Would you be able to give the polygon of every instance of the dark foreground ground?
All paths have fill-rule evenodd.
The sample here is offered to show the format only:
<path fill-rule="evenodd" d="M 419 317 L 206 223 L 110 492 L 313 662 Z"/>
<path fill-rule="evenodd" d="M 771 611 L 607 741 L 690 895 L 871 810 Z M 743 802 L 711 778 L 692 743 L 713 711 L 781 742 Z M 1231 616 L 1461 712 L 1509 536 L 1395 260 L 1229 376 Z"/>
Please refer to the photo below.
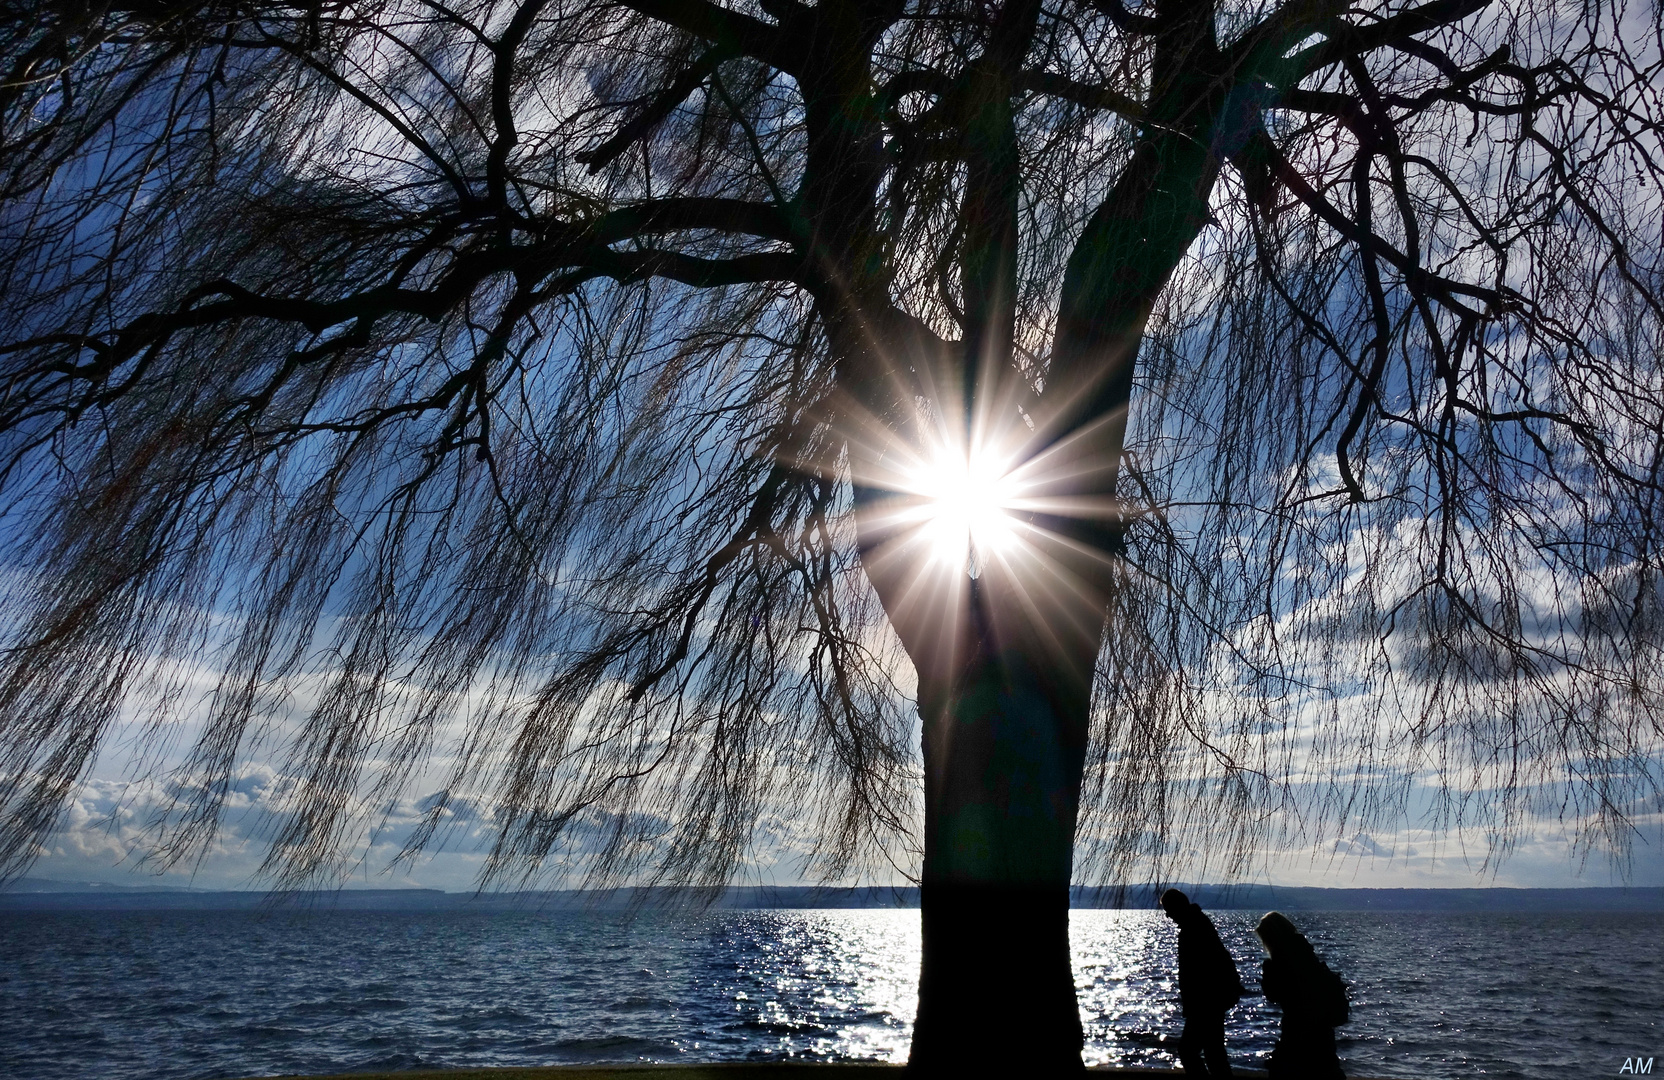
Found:
<path fill-rule="evenodd" d="M 563 1066 L 536 1068 L 468 1069 L 343 1074 L 294 1080 L 897 1080 L 904 1068 L 899 1065 L 867 1063 L 710 1063 L 706 1064 L 643 1064 Z M 1174 1080 L 1184 1074 L 1175 1069 L 1124 1068 L 1100 1067 L 1087 1070 L 1093 1075 L 1123 1080 Z M 1267 1074 L 1258 1070 L 1235 1069 L 1233 1074 L 1246 1080 L 1263 1080 Z"/>

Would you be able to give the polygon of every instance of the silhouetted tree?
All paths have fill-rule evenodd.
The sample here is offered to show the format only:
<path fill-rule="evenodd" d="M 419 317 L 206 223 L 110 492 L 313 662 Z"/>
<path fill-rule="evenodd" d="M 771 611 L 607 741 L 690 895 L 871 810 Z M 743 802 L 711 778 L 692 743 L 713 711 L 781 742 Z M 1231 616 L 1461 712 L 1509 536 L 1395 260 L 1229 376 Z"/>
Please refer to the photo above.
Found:
<path fill-rule="evenodd" d="M 0 859 L 11 874 L 27 863 L 123 715 L 142 721 L 174 803 L 153 825 L 157 857 L 186 860 L 207 849 L 238 771 L 256 752 L 276 754 L 285 787 L 266 868 L 284 883 L 324 876 L 403 797 L 427 790 L 411 854 L 471 807 L 497 830 L 485 879 L 725 882 L 744 861 L 760 819 L 805 825 L 807 871 L 830 880 L 892 865 L 923 883 L 924 961 L 912 1059 L 919 1069 L 1023 1061 L 1023 1074 L 1080 1068 L 1066 932 L 1069 880 L 1158 875 L 1206 850 L 1229 872 L 1257 845 L 1388 820 L 1410 808 L 1506 845 L 1544 807 L 1621 854 L 1631 819 L 1659 796 L 1661 371 L 1659 14 L 1655 5 L 1499 0 L 1150 0 L 821 0 L 458 0 L 22 3 L 7 7 L 0 155 L 0 415 L 7 551 L 0 709 Z"/>

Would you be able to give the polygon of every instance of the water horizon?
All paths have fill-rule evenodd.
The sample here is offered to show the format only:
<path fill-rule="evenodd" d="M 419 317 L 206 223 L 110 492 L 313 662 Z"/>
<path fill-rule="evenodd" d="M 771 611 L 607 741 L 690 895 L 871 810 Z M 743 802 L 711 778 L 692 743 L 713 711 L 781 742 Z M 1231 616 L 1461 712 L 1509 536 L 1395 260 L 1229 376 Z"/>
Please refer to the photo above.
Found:
<path fill-rule="evenodd" d="M 0 1071 L 31 1080 L 191 1080 L 372 1070 L 659 1061 L 904 1061 L 916 1002 L 919 921 L 916 909 L 659 911 L 10 911 L 0 932 Z M 1339 1032 L 1349 1075 L 1420 1080 L 1478 1074 L 1523 1080 L 1618 1074 L 1626 1055 L 1657 1053 L 1664 996 L 1654 977 L 1664 949 L 1664 913 L 1309 912 L 1293 918 L 1350 987 L 1353 1020 Z M 1179 1023 L 1172 924 L 1154 911 L 1078 910 L 1071 916 L 1071 944 L 1088 1064 L 1171 1066 Z M 1258 996 L 1260 952 L 1252 933 L 1254 911 L 1213 913 L 1250 993 L 1231 1014 L 1227 1034 L 1235 1064 L 1261 1068 L 1276 1036 L 1278 1014 Z"/>

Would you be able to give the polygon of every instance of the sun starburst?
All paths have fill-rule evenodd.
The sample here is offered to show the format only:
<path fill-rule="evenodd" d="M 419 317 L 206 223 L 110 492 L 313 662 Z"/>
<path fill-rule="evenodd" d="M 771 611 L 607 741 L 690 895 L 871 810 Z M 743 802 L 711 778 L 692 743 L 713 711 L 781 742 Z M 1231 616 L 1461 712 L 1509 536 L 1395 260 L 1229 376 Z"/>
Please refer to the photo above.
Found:
<path fill-rule="evenodd" d="M 921 525 L 922 535 L 934 558 L 948 562 L 994 558 L 1009 552 L 1016 543 L 1020 523 L 1013 513 L 1019 503 L 1019 484 L 998 458 L 990 453 L 963 453 L 947 446 L 920 459 L 914 475 L 907 478 L 907 485 L 920 500 L 914 511 Z"/>

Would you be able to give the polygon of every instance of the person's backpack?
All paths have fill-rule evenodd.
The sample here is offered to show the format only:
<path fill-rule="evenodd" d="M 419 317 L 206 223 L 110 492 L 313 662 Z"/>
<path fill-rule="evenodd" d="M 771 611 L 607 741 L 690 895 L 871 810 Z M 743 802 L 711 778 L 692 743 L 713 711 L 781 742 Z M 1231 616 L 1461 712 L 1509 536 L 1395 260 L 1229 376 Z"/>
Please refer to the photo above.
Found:
<path fill-rule="evenodd" d="M 1321 960 L 1314 957 L 1317 967 L 1314 980 L 1314 993 L 1312 1002 L 1315 1018 L 1326 1026 L 1337 1027 L 1346 1023 L 1350 1017 L 1345 983 Z"/>
<path fill-rule="evenodd" d="M 1246 990 L 1236 969 L 1233 959 L 1229 966 L 1230 976 L 1229 983 L 1225 985 L 1222 1000 L 1227 1009 L 1239 1002 L 1245 994 Z"/>
<path fill-rule="evenodd" d="M 1236 967 L 1235 959 L 1224 945 L 1215 931 L 1210 935 L 1215 968 L 1214 977 L 1211 981 L 1217 995 L 1218 1004 L 1227 1010 L 1238 1003 L 1246 992 Z"/>
<path fill-rule="evenodd" d="M 1200 919 L 1194 931 L 1198 936 L 1198 946 L 1205 942 L 1203 955 L 1207 957 L 1210 977 L 1207 984 L 1213 997 L 1221 1008 L 1229 1009 L 1239 1002 L 1246 992 L 1236 967 L 1235 959 L 1224 945 L 1211 921 L 1202 916 L 1199 907 L 1192 905 Z"/>

